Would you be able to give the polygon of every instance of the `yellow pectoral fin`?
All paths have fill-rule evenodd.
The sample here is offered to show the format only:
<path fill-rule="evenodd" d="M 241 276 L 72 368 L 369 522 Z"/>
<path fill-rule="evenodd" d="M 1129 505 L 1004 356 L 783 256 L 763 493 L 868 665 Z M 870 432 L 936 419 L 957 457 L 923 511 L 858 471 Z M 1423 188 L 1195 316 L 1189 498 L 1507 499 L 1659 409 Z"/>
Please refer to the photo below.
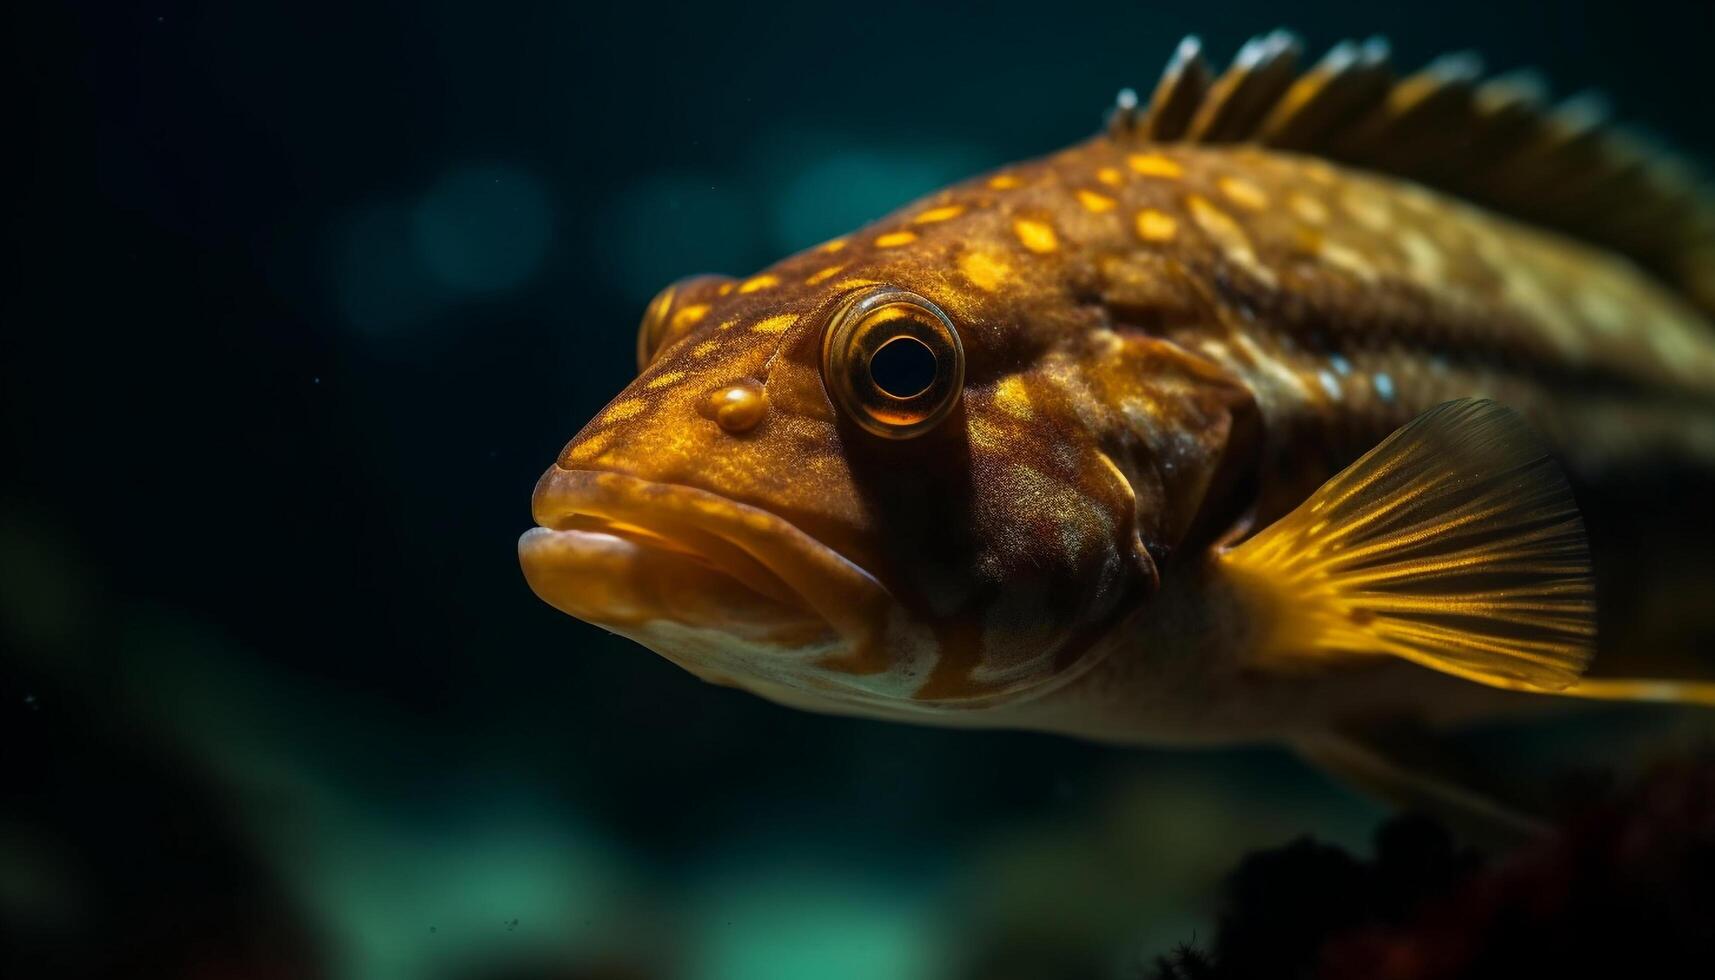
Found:
<path fill-rule="evenodd" d="M 1261 657 L 1277 665 L 1387 654 L 1490 686 L 1531 691 L 1572 693 L 1595 648 L 1595 606 L 1585 529 L 1564 477 L 1541 443 L 1516 414 L 1488 400 L 1467 399 L 1439 405 L 1405 425 L 1324 485 L 1296 510 L 1220 557 L 1236 589 L 1262 617 Z"/>

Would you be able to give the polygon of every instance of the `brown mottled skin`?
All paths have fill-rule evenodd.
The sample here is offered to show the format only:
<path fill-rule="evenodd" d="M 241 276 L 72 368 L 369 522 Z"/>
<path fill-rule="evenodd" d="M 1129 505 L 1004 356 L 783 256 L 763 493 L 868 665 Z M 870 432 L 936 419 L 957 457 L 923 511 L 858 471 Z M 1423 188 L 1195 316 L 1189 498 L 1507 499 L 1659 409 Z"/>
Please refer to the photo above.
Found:
<path fill-rule="evenodd" d="M 1696 502 L 1715 466 L 1715 331 L 1679 297 L 1612 254 L 1513 222 L 1419 187 L 1302 157 L 1240 147 L 1120 146 L 1105 137 L 945 189 L 849 236 L 783 260 L 749 281 L 704 279 L 667 295 L 659 314 L 678 323 L 642 374 L 568 445 L 537 491 L 538 522 L 562 527 L 575 507 L 556 505 L 569 472 L 600 471 L 703 490 L 780 517 L 875 578 L 891 607 L 872 636 L 823 635 L 813 657 L 754 644 L 729 657 L 719 622 L 652 626 L 649 615 L 616 618 L 532 577 L 545 599 L 640 640 L 698 673 L 799 707 L 947 724 L 1026 727 L 1118 741 L 1283 737 L 1369 717 L 1409 712 L 1438 724 L 1560 701 L 1486 688 L 1391 660 L 1284 673 L 1247 662 L 1248 626 L 1232 613 L 1206 559 L 1217 541 L 1268 523 L 1413 415 L 1448 399 L 1483 394 L 1519 410 L 1547 438 L 1571 475 L 1591 529 L 1603 602 L 1599 673 L 1628 657 L 1660 579 L 1706 573 L 1704 542 L 1684 540 L 1682 501 Z M 952 417 L 917 439 L 880 440 L 844 419 L 824 388 L 818 360 L 825 321 L 844 295 L 873 282 L 899 286 L 935 302 L 956 324 L 968 360 L 962 400 Z M 754 427 L 735 433 L 709 420 L 709 393 L 748 378 L 761 384 L 767 411 Z M 1659 551 L 1649 508 L 1680 541 Z"/>

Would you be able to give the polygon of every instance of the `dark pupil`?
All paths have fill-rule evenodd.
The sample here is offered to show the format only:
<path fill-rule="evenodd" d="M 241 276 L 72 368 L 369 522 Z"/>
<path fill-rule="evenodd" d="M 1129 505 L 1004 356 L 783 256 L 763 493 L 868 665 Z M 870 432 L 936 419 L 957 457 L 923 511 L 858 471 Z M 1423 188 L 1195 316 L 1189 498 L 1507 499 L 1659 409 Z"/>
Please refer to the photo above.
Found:
<path fill-rule="evenodd" d="M 937 362 L 933 351 L 921 341 L 907 336 L 900 336 L 888 341 L 872 355 L 869 367 L 872 380 L 883 391 L 897 398 L 907 398 L 920 394 L 930 386 L 936 375 Z"/>

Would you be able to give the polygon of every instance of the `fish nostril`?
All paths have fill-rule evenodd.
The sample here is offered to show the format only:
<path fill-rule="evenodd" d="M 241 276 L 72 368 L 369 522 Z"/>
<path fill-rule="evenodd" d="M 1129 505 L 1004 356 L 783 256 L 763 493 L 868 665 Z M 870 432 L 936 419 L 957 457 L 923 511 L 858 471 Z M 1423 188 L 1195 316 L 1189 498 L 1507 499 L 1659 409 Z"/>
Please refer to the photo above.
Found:
<path fill-rule="evenodd" d="M 699 407 L 701 414 L 713 420 L 725 431 L 736 434 L 748 431 L 761 421 L 767 411 L 766 397 L 761 384 L 753 379 L 743 379 L 712 391 Z"/>

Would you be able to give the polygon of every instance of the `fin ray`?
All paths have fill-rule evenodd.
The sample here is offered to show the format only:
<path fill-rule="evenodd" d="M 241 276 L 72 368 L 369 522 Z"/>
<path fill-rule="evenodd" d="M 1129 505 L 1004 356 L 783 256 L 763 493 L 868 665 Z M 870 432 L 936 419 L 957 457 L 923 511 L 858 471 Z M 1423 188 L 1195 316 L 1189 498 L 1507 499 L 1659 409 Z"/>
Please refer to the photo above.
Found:
<path fill-rule="evenodd" d="M 1519 417 L 1491 401 L 1468 399 L 1441 405 L 1416 418 L 1325 484 L 1296 510 L 1221 556 L 1243 595 L 1258 599 L 1269 625 L 1260 658 L 1264 661 L 1302 662 L 1319 658 L 1390 655 L 1495 687 L 1559 692 L 1575 685 L 1595 650 L 1595 603 L 1583 524 L 1563 475 Z"/>
<path fill-rule="evenodd" d="M 1225 72 L 1212 73 L 1196 37 L 1181 42 L 1147 105 L 1125 100 L 1109 120 L 1114 138 L 1201 143 L 1248 143 L 1320 156 L 1344 164 L 1428 184 L 1498 211 L 1580 237 L 1630 256 L 1679 288 L 1706 313 L 1715 313 L 1715 185 L 1681 158 L 1610 123 L 1605 100 L 1583 93 L 1551 106 L 1542 82 L 1531 72 L 1514 72 L 1486 79 L 1475 54 L 1444 55 L 1413 75 L 1397 75 L 1385 41 L 1341 42 L 1307 70 L 1298 70 L 1302 46 L 1293 35 L 1279 30 L 1246 43 Z"/>

